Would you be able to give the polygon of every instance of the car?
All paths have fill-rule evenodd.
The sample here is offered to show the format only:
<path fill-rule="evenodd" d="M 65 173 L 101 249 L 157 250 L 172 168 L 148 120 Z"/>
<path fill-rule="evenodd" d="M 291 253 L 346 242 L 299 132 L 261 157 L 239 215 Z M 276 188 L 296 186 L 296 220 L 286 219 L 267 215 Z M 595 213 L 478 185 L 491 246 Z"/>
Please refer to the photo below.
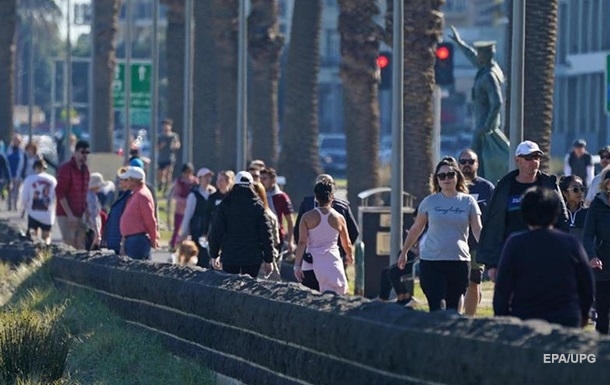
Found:
<path fill-rule="evenodd" d="M 318 139 L 320 162 L 324 172 L 329 174 L 343 176 L 345 175 L 347 167 L 347 160 L 346 137 L 344 133 L 334 133 L 330 134 L 320 134 Z"/>

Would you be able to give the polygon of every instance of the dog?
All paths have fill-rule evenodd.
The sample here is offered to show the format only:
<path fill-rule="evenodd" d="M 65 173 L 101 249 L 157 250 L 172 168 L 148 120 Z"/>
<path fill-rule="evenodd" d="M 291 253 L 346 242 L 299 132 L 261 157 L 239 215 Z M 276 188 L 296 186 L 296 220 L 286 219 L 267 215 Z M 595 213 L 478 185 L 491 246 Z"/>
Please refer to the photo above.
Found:
<path fill-rule="evenodd" d="M 199 251 L 197 246 L 194 241 L 186 240 L 179 245 L 178 251 L 178 264 L 182 266 L 190 265 L 192 266 L 196 266 L 198 261 L 198 257 L 197 256 Z"/>

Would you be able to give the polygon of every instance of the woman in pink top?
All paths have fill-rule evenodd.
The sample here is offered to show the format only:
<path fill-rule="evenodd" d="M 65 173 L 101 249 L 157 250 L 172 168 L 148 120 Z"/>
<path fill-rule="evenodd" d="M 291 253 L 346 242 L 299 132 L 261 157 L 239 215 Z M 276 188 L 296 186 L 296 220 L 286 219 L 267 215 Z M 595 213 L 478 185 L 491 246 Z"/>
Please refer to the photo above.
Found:
<path fill-rule="evenodd" d="M 174 250 L 178 235 L 178 234 L 183 218 L 186 205 L 186 200 L 193 187 L 198 184 L 198 180 L 194 175 L 194 166 L 190 163 L 185 163 L 182 168 L 181 175 L 174 183 L 172 190 L 172 195 L 175 199 L 174 224 L 172 236 L 170 242 L 170 248 Z"/>
<path fill-rule="evenodd" d="M 303 254 L 306 248 L 313 258 L 313 269 L 320 286 L 320 292 L 330 291 L 343 295 L 347 293 L 348 283 L 337 243 L 339 237 L 342 246 L 346 253 L 346 264 L 350 265 L 353 261 L 352 254 L 352 245 L 349 238 L 345 218 L 331 207 L 333 196 L 333 185 L 327 181 L 317 182 L 314 188 L 314 193 L 318 206 L 303 215 L 299 228 L 299 239 L 294 266 L 295 276 L 300 283 L 303 279 L 303 273 L 301 269 Z"/>

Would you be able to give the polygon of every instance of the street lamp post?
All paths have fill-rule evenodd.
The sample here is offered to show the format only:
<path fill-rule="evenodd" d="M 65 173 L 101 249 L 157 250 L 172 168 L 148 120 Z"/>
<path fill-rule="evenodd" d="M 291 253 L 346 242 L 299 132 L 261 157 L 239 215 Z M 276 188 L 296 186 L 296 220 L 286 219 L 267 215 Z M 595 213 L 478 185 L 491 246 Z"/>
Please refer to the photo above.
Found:
<path fill-rule="evenodd" d="M 512 11 L 512 34 L 511 77 L 510 132 L 509 170 L 516 169 L 514 156 L 517 146 L 523 139 L 523 123 L 524 93 L 523 89 L 524 85 L 524 51 L 526 0 L 514 0 Z"/>
<path fill-rule="evenodd" d="M 183 161 L 184 163 L 192 161 L 192 148 L 193 150 L 192 141 L 193 134 L 192 121 L 192 81 L 193 77 L 192 62 L 192 29 L 193 7 L 193 0 L 186 0 L 185 5 L 185 50 L 184 73 L 184 92 L 183 96 L 184 100 L 183 113 Z"/>
<path fill-rule="evenodd" d="M 66 90 L 65 95 L 66 101 L 65 105 L 66 111 L 66 125 L 64 135 L 64 160 L 68 160 L 71 156 L 70 139 L 72 135 L 71 115 L 72 105 L 72 57 L 71 34 L 71 14 L 70 10 L 71 6 L 71 1 L 67 0 L 67 9 L 66 13 L 67 23 L 66 59 L 66 65 L 65 78 Z"/>
<path fill-rule="evenodd" d="M 247 16 L 246 11 L 246 0 L 241 0 L 239 6 L 239 25 L 238 48 L 238 88 L 237 93 L 238 97 L 237 112 L 237 131 L 236 135 L 237 143 L 237 147 L 236 170 L 241 170 L 246 167 L 247 147 L 247 26 L 246 22 Z"/>

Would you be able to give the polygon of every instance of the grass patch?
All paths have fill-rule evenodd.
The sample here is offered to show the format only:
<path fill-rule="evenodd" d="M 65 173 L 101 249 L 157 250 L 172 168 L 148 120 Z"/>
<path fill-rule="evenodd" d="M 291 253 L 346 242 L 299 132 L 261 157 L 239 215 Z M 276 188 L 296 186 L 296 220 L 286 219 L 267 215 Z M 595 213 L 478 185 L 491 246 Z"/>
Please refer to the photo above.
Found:
<path fill-rule="evenodd" d="M 24 312 L 29 315 L 38 312 L 44 318 L 55 314 L 60 321 L 60 325 L 70 334 L 71 346 L 67 358 L 64 376 L 57 384 L 117 385 L 152 384 L 213 384 L 213 374 L 199 364 L 173 355 L 165 350 L 159 340 L 153 334 L 131 327 L 114 314 L 92 294 L 59 290 L 55 288 L 49 273 L 48 264 L 51 258 L 46 256 L 28 266 L 20 266 L 16 268 L 0 267 L 0 282 L 10 282 L 1 286 L 2 310 L 6 312 Z M 21 384 L 38 384 L 37 379 L 22 379 Z"/>

